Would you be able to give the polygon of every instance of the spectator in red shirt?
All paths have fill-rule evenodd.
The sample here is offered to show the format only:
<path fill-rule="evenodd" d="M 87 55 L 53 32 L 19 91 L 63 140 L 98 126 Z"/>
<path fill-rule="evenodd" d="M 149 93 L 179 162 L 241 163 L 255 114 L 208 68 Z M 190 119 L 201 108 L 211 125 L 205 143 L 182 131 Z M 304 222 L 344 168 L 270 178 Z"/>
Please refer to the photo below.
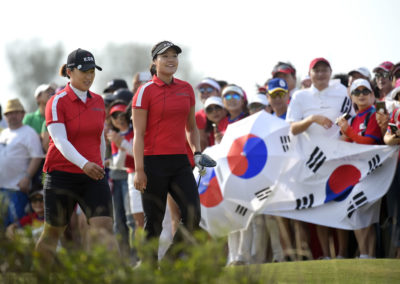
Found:
<path fill-rule="evenodd" d="M 29 195 L 29 199 L 32 210 L 28 215 L 22 217 L 19 221 L 8 226 L 6 233 L 7 237 L 14 240 L 15 233 L 18 228 L 22 228 L 26 226 L 32 226 L 33 228 L 37 228 L 42 226 L 44 221 L 44 209 L 43 198 L 44 194 L 43 190 L 35 190 Z"/>
<path fill-rule="evenodd" d="M 210 97 L 221 97 L 221 88 L 218 82 L 212 78 L 205 78 L 197 85 L 196 89 L 200 92 L 199 93 L 200 100 L 204 105 L 206 100 Z M 208 146 L 212 146 L 206 142 L 208 142 L 208 136 L 206 128 L 207 126 L 207 117 L 205 109 L 201 109 L 195 113 L 196 123 L 199 130 L 200 137 L 201 149 L 204 150 Z"/>
<path fill-rule="evenodd" d="M 361 144 L 382 144 L 382 137 L 380 128 L 376 120 L 376 112 L 373 104 L 375 99 L 370 83 L 364 79 L 358 79 L 352 82 L 350 90 L 353 102 L 357 105 L 358 110 L 355 117 L 351 119 L 350 123 L 343 117 L 339 118 L 337 123 L 340 127 L 343 134 L 343 139 L 349 142 L 353 142 Z M 375 258 L 375 251 L 376 235 L 374 225 L 369 225 L 371 226 L 354 231 L 358 243 L 360 254 L 360 258 Z"/>

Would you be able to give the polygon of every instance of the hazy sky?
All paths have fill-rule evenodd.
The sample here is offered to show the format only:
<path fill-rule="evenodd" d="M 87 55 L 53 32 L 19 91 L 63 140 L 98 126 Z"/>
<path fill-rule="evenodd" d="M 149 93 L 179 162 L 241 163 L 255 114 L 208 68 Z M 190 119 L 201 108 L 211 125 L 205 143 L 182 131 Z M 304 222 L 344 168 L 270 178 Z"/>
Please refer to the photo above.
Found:
<path fill-rule="evenodd" d="M 392 0 L 333 1 L 293 0 L 267 1 L 203 0 L 199 1 L 181 0 L 124 1 L 120 0 L 105 1 L 79 0 L 60 1 L 52 0 L 15 0 L 0 2 L 0 24 L 1 28 L 0 45 L 0 72 L 2 83 L 0 87 L 2 106 L 9 98 L 16 97 L 12 87 L 12 75 L 5 57 L 5 45 L 17 39 L 41 38 L 45 44 L 64 43 L 67 53 L 79 47 L 92 51 L 99 50 L 108 43 L 120 43 L 131 42 L 152 44 L 165 39 L 190 48 L 189 57 L 196 72 L 242 86 L 249 94 L 255 91 L 254 85 L 265 81 L 270 75 L 271 69 L 279 60 L 293 62 L 300 76 L 307 74 L 309 63 L 313 58 L 323 56 L 331 62 L 333 73 L 347 72 L 354 68 L 364 66 L 371 70 L 383 61 L 388 60 L 395 63 L 400 61 L 400 1 Z M 102 88 L 92 90 L 99 93 Z"/>

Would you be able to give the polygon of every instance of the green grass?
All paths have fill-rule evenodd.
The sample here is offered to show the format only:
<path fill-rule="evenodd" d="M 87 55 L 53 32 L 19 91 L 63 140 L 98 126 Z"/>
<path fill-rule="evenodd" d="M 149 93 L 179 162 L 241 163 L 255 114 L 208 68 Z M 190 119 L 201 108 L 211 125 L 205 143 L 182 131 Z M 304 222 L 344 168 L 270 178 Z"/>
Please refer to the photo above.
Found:
<path fill-rule="evenodd" d="M 274 263 L 259 265 L 254 265 L 238 267 L 226 268 L 226 272 L 221 278 L 219 283 L 347 283 L 400 283 L 400 259 L 369 259 L 365 260 L 355 259 L 346 259 L 344 260 L 321 260 L 296 262 Z"/>
<path fill-rule="evenodd" d="M 215 283 L 231 284 L 232 283 L 347 283 L 400 283 L 400 260 L 392 259 L 377 259 L 369 260 L 348 259 L 344 260 L 323 260 L 295 262 L 275 263 L 270 263 L 261 265 L 239 266 L 226 268 L 222 274 Z M 39 283 L 31 273 L 7 273 L 0 276 L 0 283 L 27 283 L 32 284 Z M 131 283 L 138 283 L 133 279 Z"/>

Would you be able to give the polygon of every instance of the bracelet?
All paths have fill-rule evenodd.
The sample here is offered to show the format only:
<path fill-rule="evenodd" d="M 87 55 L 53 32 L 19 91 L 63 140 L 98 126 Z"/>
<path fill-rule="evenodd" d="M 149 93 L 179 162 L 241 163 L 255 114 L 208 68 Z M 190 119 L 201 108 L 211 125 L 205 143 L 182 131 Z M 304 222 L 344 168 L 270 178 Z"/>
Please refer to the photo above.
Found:
<path fill-rule="evenodd" d="M 196 151 L 195 150 L 194 155 L 200 155 L 203 154 L 199 151 Z"/>

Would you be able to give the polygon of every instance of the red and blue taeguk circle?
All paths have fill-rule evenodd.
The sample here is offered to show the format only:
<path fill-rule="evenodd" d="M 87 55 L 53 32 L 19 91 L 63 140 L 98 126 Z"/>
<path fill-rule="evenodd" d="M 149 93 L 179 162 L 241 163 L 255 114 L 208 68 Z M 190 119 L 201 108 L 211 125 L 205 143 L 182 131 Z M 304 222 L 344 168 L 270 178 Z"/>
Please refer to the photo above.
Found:
<path fill-rule="evenodd" d="M 264 167 L 267 161 L 268 153 L 267 147 L 265 143 L 262 139 L 257 136 L 253 134 L 248 134 L 238 138 L 234 140 L 228 153 L 227 159 L 231 172 L 235 175 L 241 178 L 248 179 L 253 177 L 260 173 Z"/>
<path fill-rule="evenodd" d="M 217 205 L 223 201 L 223 198 L 221 190 L 218 183 L 217 177 L 216 177 L 214 169 L 207 171 L 206 175 L 204 176 L 203 176 L 198 189 L 199 193 L 200 202 L 203 206 L 208 207 L 208 208 L 217 206 Z"/>
<path fill-rule="evenodd" d="M 341 201 L 347 198 L 347 197 L 351 192 L 354 187 L 359 181 L 361 177 L 361 172 L 357 168 L 352 165 L 342 165 L 335 169 L 330 176 L 326 184 L 326 198 L 324 203 L 334 200 L 335 201 Z"/>

